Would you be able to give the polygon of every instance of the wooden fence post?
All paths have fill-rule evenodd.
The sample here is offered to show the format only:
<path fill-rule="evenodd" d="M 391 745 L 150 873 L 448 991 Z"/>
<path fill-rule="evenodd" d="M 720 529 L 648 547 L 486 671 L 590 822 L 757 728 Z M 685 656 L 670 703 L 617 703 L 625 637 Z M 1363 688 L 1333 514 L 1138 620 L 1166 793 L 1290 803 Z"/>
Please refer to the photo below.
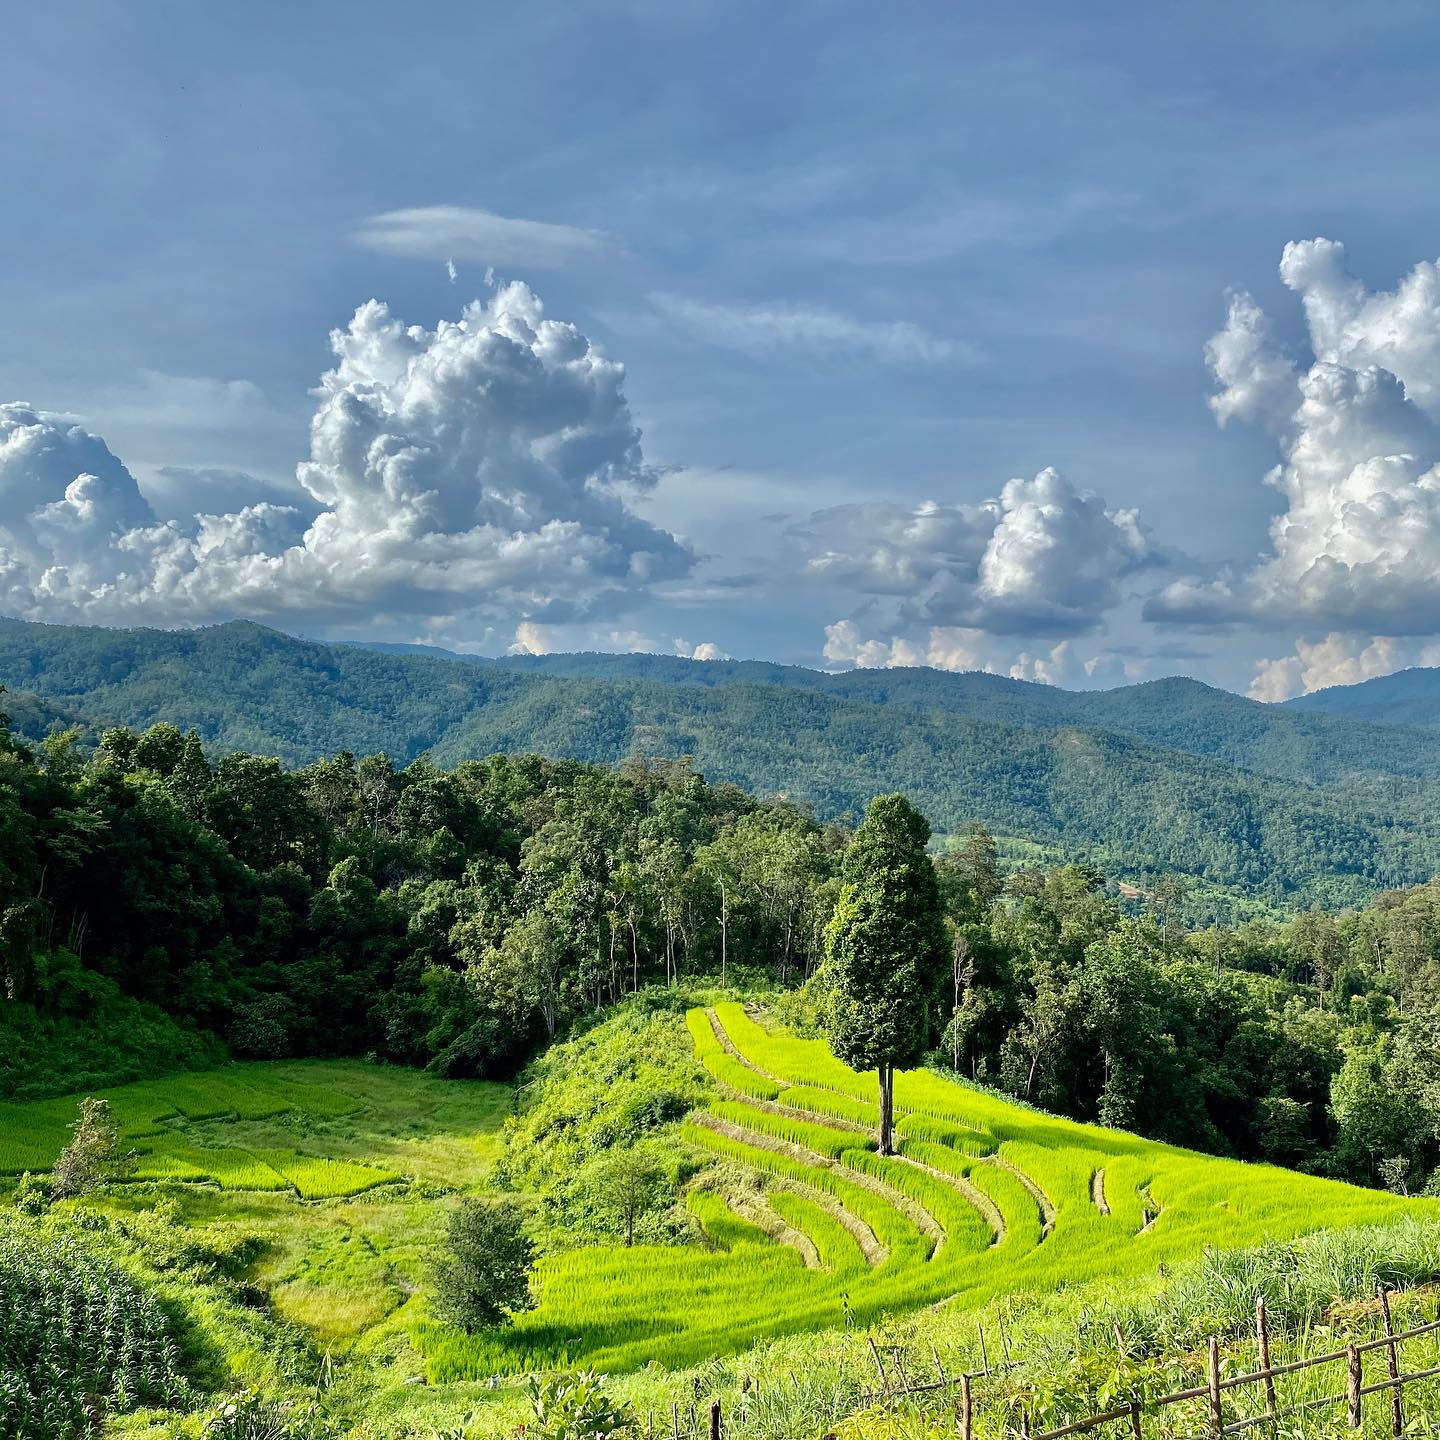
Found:
<path fill-rule="evenodd" d="M 710 1440 L 721 1440 L 721 1406 L 718 1400 L 711 1403 L 709 1415 L 709 1434 Z"/>
<path fill-rule="evenodd" d="M 1130 1409 L 1130 1416 L 1132 1432 L 1134 1440 L 1142 1440 L 1142 1410 L 1139 1402 L 1132 1402 Z"/>
<path fill-rule="evenodd" d="M 883 1391 L 888 1399 L 890 1392 L 890 1383 L 877 1346 L 872 1336 L 867 1339 L 871 1353 L 878 1371 Z"/>
<path fill-rule="evenodd" d="M 1271 1366 L 1269 1344 L 1267 1311 L 1264 1296 L 1259 1294 L 1256 1301 L 1256 1323 L 1259 1369 L 1265 1373 L 1264 1380 L 1266 1414 L 1269 1419 L 1274 1420 L 1276 1415 L 1276 1391 L 1273 1377 L 1269 1373 Z"/>
<path fill-rule="evenodd" d="M 983 1372 L 987 1376 L 991 1373 L 989 1363 L 983 1326 L 977 1323 L 977 1329 Z"/>
<path fill-rule="evenodd" d="M 1391 1382 L 1391 1401 L 1392 1433 L 1397 1439 L 1403 1435 L 1404 1429 L 1402 1395 L 1399 1379 L 1398 1345 L 1396 1341 L 1388 1290 L 1382 1285 L 1379 1291 L 1384 1327 L 1387 1338 L 1387 1358 L 1388 1376 Z"/>
<path fill-rule="evenodd" d="M 672 1402 L 672 1416 L 673 1434 L 674 1440 L 679 1440 L 680 1435 L 679 1414 L 678 1402 Z"/>
<path fill-rule="evenodd" d="M 1346 1349 L 1347 1365 L 1347 1395 L 1349 1411 L 1349 1425 L 1351 1429 L 1360 1429 L 1362 1422 L 1362 1365 L 1360 1353 L 1352 1343 Z"/>
<path fill-rule="evenodd" d="M 1223 1421 L 1220 1384 L 1218 1340 L 1212 1336 L 1208 1343 L 1208 1359 L 1209 1421 L 1210 1433 L 1218 1440 L 1223 1434 Z"/>
<path fill-rule="evenodd" d="M 971 1378 L 968 1372 L 961 1375 L 961 1428 L 963 1440 L 973 1440 L 973 1418 L 971 1384 Z"/>

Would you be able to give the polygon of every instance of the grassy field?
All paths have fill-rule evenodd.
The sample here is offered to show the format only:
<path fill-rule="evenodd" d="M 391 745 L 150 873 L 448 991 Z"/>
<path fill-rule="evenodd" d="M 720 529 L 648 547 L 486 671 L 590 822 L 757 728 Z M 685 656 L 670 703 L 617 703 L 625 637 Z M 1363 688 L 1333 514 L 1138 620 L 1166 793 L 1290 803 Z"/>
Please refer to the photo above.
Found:
<path fill-rule="evenodd" d="M 472 1336 L 422 1323 L 414 1333 L 436 1383 L 569 1363 L 620 1373 L 653 1362 L 678 1368 L 787 1334 L 860 1325 L 944 1301 L 949 1309 L 974 1309 L 1002 1297 L 1151 1276 L 1213 1247 L 1240 1248 L 1321 1229 L 1373 1223 L 1438 1207 L 1266 1167 L 1219 1160 L 1038 1113 L 921 1070 L 896 1076 L 901 1156 L 880 1158 L 868 1129 L 876 1080 L 839 1064 L 823 1043 L 772 1031 L 734 1003 L 691 1011 L 686 1020 L 699 1059 L 716 1081 L 716 1099 L 681 1127 L 683 1141 L 715 1164 L 688 1200 L 709 1247 L 589 1248 L 545 1259 L 539 1273 L 540 1306 L 505 1332 Z"/>
<path fill-rule="evenodd" d="M 510 1435 L 525 1418 L 524 1371 L 593 1365 L 645 1415 L 705 1393 L 723 1397 L 733 1436 L 800 1440 L 859 1410 L 872 1373 L 868 1339 L 896 1347 L 918 1373 L 938 1351 L 947 1367 L 976 1366 L 977 1322 L 1026 1352 L 1038 1384 L 1091 1374 L 1068 1357 L 1079 1347 L 1091 1369 L 1121 1325 L 1133 1353 L 1193 1352 L 1203 1333 L 1242 1333 L 1256 1290 L 1292 1296 L 1295 1325 L 1322 1312 L 1329 1294 L 1372 1294 L 1376 1273 L 1410 1284 L 1440 1274 L 1440 1206 L 1202 1156 L 1046 1116 L 922 1070 L 897 1076 L 900 1157 L 874 1153 L 874 1079 L 840 1066 L 822 1043 L 790 1036 L 738 1003 L 652 1013 L 633 1034 L 620 1014 L 592 1032 L 594 1059 L 561 1066 L 579 1107 L 558 1124 L 552 1171 L 582 1164 L 574 1117 L 599 1117 L 587 1146 L 603 1145 L 614 1115 L 640 1106 L 635 1068 L 665 1049 L 676 1061 L 655 1085 L 683 1085 L 686 1098 L 658 1134 L 688 1155 L 677 1244 L 594 1245 L 550 1233 L 535 1277 L 539 1306 L 502 1331 L 468 1336 L 433 1321 L 427 1309 L 427 1270 L 456 1195 L 491 1189 L 515 1098 L 511 1086 L 436 1080 L 414 1071 L 349 1061 L 239 1065 L 106 1091 L 135 1163 L 130 1178 L 51 1216 L 55 1226 L 101 1217 L 99 1262 L 122 1265 L 170 1315 L 179 1317 L 192 1403 L 248 1385 L 300 1394 L 327 1352 L 337 1363 L 337 1434 L 427 1440 L 472 1416 L 468 1436 Z M 43 1171 L 54 1161 L 77 1111 L 74 1098 L 0 1108 L 0 1172 Z M 167 1387 L 172 1343 L 160 1326 L 154 1356 L 138 1348 L 124 1366 Z M 191 1435 L 193 1429 L 150 1428 L 137 1410 L 116 1436 Z M 1053 1404 L 1083 1408 L 1090 1395 L 1080 1386 Z M 1287 1243 L 1315 1231 L 1312 1259 Z M 547 1111 L 539 1081 L 524 1114 Z M 1413 1236 L 1393 1229 L 1413 1215 L 1426 1224 Z M 915 1433 L 946 1421 L 916 1414 Z M 543 1199 L 522 1195 L 539 1224 Z M 1267 1261 L 1252 1248 L 1283 1241 Z"/>
<path fill-rule="evenodd" d="M 422 1287 L 431 1248 L 445 1221 L 443 1191 L 480 1186 L 499 1152 L 501 1126 L 513 1103 L 510 1087 L 479 1082 L 436 1080 L 415 1071 L 348 1061 L 248 1063 L 98 1092 L 109 1101 L 134 1164 L 126 1182 L 91 1204 L 116 1217 L 146 1212 L 156 1203 L 155 1182 L 163 1185 L 183 1226 L 214 1239 L 253 1234 L 259 1243 L 249 1278 L 283 1319 L 301 1324 L 321 1346 L 345 1348 L 389 1319 Z M 78 1096 L 21 1105 L 0 1105 L 0 1175 L 47 1171 L 67 1139 Z"/>

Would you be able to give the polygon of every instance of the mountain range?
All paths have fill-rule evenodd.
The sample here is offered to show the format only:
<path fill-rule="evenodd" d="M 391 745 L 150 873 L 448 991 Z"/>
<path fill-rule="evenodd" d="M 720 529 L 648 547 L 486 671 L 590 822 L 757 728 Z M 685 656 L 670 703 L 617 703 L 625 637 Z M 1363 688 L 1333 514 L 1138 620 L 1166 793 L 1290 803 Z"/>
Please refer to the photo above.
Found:
<path fill-rule="evenodd" d="M 1142 877 L 1170 869 L 1193 877 L 1197 896 L 1218 908 L 1348 902 L 1440 872 L 1440 735 L 1440 671 L 1417 670 L 1312 695 L 1284 706 L 1264 705 L 1184 677 L 1104 691 L 1077 692 L 986 674 L 897 669 L 829 673 L 756 661 L 697 661 L 650 655 L 463 656 L 431 647 L 312 642 L 242 621 L 191 631 L 121 630 L 0 620 L 0 679 L 14 727 L 33 738 L 71 725 L 92 738 L 108 725 L 144 727 L 162 720 L 196 730 L 213 751 L 246 750 L 301 764 L 333 751 L 386 752 L 402 765 L 423 754 L 444 765 L 495 752 L 530 752 L 607 763 L 633 757 L 692 756 L 701 772 L 760 794 L 804 799 L 823 818 L 856 816 L 874 794 L 902 789 L 922 807 L 942 837 L 978 820 L 1001 837 L 1008 856 L 1085 858 L 1118 876 Z"/>

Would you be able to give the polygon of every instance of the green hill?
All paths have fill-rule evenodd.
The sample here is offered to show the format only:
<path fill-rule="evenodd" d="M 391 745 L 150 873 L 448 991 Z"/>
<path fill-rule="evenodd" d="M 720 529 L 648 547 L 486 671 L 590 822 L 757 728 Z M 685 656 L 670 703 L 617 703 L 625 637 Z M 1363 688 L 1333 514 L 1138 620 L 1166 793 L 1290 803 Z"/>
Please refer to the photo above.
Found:
<path fill-rule="evenodd" d="M 1285 702 L 1285 709 L 1296 714 L 1337 716 L 1372 724 L 1431 728 L 1440 726 L 1440 669 L 1416 667 L 1351 685 L 1330 687 Z"/>
<path fill-rule="evenodd" d="M 823 1042 L 797 1038 L 759 1022 L 738 1002 L 688 1013 L 690 1038 L 711 1082 L 707 1099 L 679 1129 L 703 1167 L 685 1200 L 711 1246 L 584 1247 L 556 1255 L 540 1265 L 539 1306 L 505 1330 L 470 1336 L 447 1326 L 420 1324 L 413 1333 L 434 1384 L 578 1363 L 617 1373 L 651 1364 L 682 1367 L 787 1334 L 860 1325 L 943 1301 L 948 1312 L 973 1310 L 998 1297 L 1047 1293 L 1089 1282 L 1134 1283 L 1211 1250 L 1251 1246 L 1320 1230 L 1440 1212 L 1437 1201 L 1411 1201 L 1277 1169 L 1205 1157 L 1108 1129 L 1059 1120 L 921 1069 L 895 1077 L 901 1153 L 890 1159 L 875 1154 L 875 1074 L 860 1075 L 837 1061 Z M 570 1065 L 584 1066 L 587 1046 L 580 1040 Z"/>
<path fill-rule="evenodd" d="M 654 656 L 573 655 L 482 661 L 300 640 L 248 623 L 174 632 L 47 626 L 0 620 L 0 677 L 34 733 L 47 718 L 144 727 L 162 720 L 195 730 L 213 747 L 275 755 L 297 764 L 334 751 L 385 752 L 403 763 L 426 751 L 443 765 L 494 752 L 537 752 L 604 763 L 639 755 L 693 755 L 707 777 L 808 802 L 824 817 L 858 814 L 875 793 L 902 789 L 921 806 L 942 834 L 977 819 L 1013 844 L 1094 861 L 1121 875 L 1173 869 L 1274 904 L 1354 901 L 1387 887 L 1421 881 L 1440 870 L 1440 746 L 1428 732 L 1262 705 L 1183 679 L 1083 695 L 987 675 L 904 670 L 836 675 L 754 662 L 694 662 Z"/>

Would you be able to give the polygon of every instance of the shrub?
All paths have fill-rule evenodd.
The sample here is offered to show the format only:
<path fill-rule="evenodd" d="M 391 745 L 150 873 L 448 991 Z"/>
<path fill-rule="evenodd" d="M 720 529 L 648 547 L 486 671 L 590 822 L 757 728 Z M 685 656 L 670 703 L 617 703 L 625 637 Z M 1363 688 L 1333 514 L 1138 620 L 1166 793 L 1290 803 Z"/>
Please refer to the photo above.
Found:
<path fill-rule="evenodd" d="M 528 1388 L 535 1422 L 525 1429 L 530 1440 L 611 1440 L 638 1435 L 639 1427 L 636 1413 L 627 1401 L 617 1404 L 603 1389 L 602 1378 L 590 1370 L 571 1376 L 559 1376 L 546 1379 L 531 1378 Z"/>
<path fill-rule="evenodd" d="M 30 1171 L 25 1171 L 21 1177 L 12 1195 L 12 1202 L 16 1209 L 27 1216 L 34 1217 L 42 1213 L 50 1198 L 50 1184 L 43 1179 L 35 1177 Z"/>
<path fill-rule="evenodd" d="M 58 1157 L 53 1171 L 51 1188 L 54 1198 L 74 1197 L 93 1189 L 116 1173 L 120 1164 L 119 1136 L 108 1101 L 88 1096 L 80 1104 L 79 1116 L 72 1129 L 72 1138 Z"/>
<path fill-rule="evenodd" d="M 531 1308 L 534 1302 L 530 1287 L 530 1271 L 534 1256 L 533 1245 L 524 1230 L 521 1213 L 514 1205 L 489 1203 L 465 1200 L 452 1215 L 447 1228 L 446 1255 L 435 1267 L 433 1278 L 436 1314 L 469 1333 L 505 1323 L 514 1313 Z"/>

